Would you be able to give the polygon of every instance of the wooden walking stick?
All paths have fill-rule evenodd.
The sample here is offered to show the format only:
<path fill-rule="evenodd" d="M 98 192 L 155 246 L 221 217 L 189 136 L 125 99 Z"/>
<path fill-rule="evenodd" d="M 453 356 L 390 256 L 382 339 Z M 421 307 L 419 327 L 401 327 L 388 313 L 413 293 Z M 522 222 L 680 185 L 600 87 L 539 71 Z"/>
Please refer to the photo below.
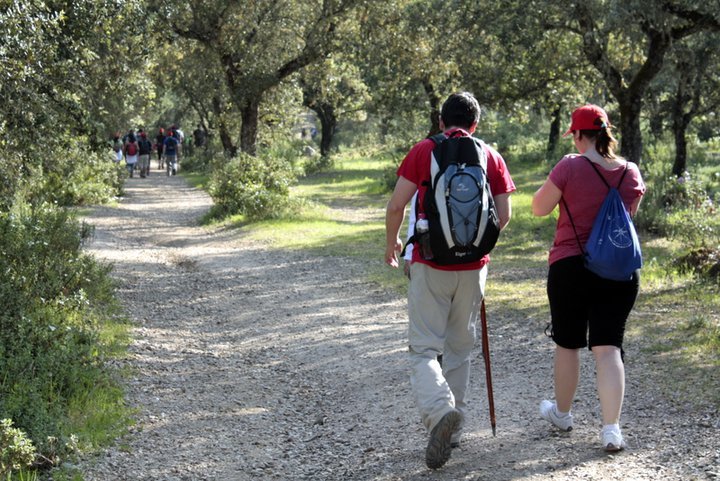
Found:
<path fill-rule="evenodd" d="M 485 305 L 485 301 L 483 297 L 480 308 L 481 320 L 481 327 L 482 349 L 485 367 L 490 419 L 493 436 L 496 436 L 496 420 L 495 415 L 491 368 L 489 349 L 488 331 Z"/>

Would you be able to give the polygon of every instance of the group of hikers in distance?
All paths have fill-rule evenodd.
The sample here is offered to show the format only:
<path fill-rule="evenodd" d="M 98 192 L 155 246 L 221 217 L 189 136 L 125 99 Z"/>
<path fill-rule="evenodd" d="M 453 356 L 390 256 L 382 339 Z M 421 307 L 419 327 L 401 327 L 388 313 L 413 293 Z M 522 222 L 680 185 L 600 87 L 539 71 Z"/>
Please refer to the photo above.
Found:
<path fill-rule="evenodd" d="M 482 112 L 476 99 L 468 91 L 451 94 L 440 109 L 440 134 L 418 142 L 409 151 L 397 170 L 397 183 L 386 208 L 386 264 L 399 268 L 398 256 L 405 255 L 408 278 L 408 334 L 411 390 L 429 437 L 424 455 L 428 468 L 437 469 L 448 463 L 453 449 L 459 447 L 468 412 L 466 401 L 470 378 L 471 352 L 475 345 L 478 314 L 484 312 L 484 296 L 490 251 L 512 216 L 511 195 L 516 189 L 504 158 L 490 146 L 473 136 Z M 639 254 L 639 246 L 631 218 L 637 211 L 645 189 L 639 168 L 615 154 L 617 144 L 607 112 L 597 105 L 587 104 L 574 110 L 565 137 L 571 136 L 578 153 L 566 155 L 557 163 L 532 200 L 532 213 L 537 216 L 550 215 L 559 205 L 559 215 L 548 261 L 547 292 L 551 318 L 546 333 L 555 342 L 554 369 L 554 401 L 540 400 L 538 416 L 566 433 L 573 429 L 572 403 L 580 379 L 580 349 L 589 348 L 595 360 L 597 390 L 602 414 L 601 449 L 612 453 L 627 447 L 619 425 L 625 387 L 623 339 L 627 320 L 639 292 L 639 263 L 617 256 L 628 248 Z M 589 254 L 596 248 L 592 243 L 596 230 L 606 228 L 607 217 L 613 222 L 601 250 L 611 258 L 604 265 L 612 274 L 597 269 Z M 407 204 L 411 203 L 409 237 L 405 253 L 400 235 Z M 598 214 L 613 198 L 620 204 L 621 219 Z M 490 398 L 491 420 L 494 429 L 493 403 Z"/>
<path fill-rule="evenodd" d="M 114 161 L 118 163 L 124 160 L 127 168 L 129 177 L 134 177 L 134 172 L 139 170 L 140 178 L 149 176 L 151 156 L 154 151 L 157 155 L 158 169 L 166 169 L 167 176 L 176 175 L 185 137 L 183 130 L 173 125 L 167 129 L 159 128 L 153 142 L 148 138 L 148 134 L 141 127 L 136 131 L 131 129 L 123 136 L 119 131 L 113 136 L 112 146 L 114 153 Z"/>

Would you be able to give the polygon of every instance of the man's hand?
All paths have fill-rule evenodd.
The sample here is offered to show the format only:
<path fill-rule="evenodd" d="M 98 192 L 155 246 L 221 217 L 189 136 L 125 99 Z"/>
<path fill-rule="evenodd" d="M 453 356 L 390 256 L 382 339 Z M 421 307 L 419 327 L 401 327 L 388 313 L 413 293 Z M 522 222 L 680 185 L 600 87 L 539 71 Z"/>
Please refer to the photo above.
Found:
<path fill-rule="evenodd" d="M 402 242 L 398 236 L 394 244 L 388 244 L 386 248 L 385 259 L 385 263 L 392 267 L 397 268 L 399 267 L 398 256 L 402 250 Z"/>
<path fill-rule="evenodd" d="M 399 268 L 398 256 L 402 249 L 402 242 L 399 237 L 399 231 L 404 219 L 404 214 L 405 208 L 417 189 L 416 185 L 400 175 L 387 206 L 385 223 L 386 227 L 386 245 L 385 262 L 392 267 Z"/>

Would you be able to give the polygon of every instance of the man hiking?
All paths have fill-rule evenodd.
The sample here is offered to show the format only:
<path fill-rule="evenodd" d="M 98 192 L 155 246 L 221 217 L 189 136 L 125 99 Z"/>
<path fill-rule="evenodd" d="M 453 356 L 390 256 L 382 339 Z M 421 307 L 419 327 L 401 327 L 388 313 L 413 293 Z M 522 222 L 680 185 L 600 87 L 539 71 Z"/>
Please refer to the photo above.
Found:
<path fill-rule="evenodd" d="M 475 325 L 483 295 L 489 257 L 485 254 L 470 262 L 447 265 L 437 262 L 443 253 L 436 251 L 434 260 L 416 240 L 410 267 L 409 308 L 409 357 L 411 369 L 411 387 L 424 425 L 430 434 L 426 450 L 426 465 L 432 469 L 441 468 L 450 458 L 452 447 L 459 446 L 464 417 L 467 413 L 465 397 L 469 385 L 471 352 L 475 341 Z M 407 205 L 417 191 L 417 222 L 428 216 L 426 195 L 432 183 L 431 165 L 435 165 L 435 147 L 453 138 L 466 138 L 476 156 L 481 156 L 486 164 L 485 174 L 497 214 L 496 233 L 507 225 L 511 215 L 510 194 L 516 189 L 503 159 L 498 152 L 476 139 L 471 138 L 480 117 L 480 107 L 472 94 L 464 92 L 450 95 L 441 108 L 440 126 L 445 136 L 426 139 L 414 145 L 398 168 L 398 180 L 386 210 L 386 245 L 385 262 L 392 267 L 398 267 L 398 255 L 403 248 L 399 235 Z M 437 360 L 442 354 L 442 366 Z"/>

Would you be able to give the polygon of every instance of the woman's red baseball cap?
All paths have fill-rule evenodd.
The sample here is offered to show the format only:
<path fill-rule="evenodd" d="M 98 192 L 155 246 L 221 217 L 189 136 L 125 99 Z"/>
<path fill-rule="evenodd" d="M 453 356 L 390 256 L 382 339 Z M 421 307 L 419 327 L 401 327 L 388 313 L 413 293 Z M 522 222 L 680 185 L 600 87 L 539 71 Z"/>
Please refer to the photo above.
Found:
<path fill-rule="evenodd" d="M 607 114 L 604 109 L 596 105 L 588 104 L 576 109 L 571 116 L 571 124 L 569 129 L 563 134 L 563 138 L 569 136 L 573 131 L 580 130 L 599 130 L 610 126 L 610 123 Z"/>

